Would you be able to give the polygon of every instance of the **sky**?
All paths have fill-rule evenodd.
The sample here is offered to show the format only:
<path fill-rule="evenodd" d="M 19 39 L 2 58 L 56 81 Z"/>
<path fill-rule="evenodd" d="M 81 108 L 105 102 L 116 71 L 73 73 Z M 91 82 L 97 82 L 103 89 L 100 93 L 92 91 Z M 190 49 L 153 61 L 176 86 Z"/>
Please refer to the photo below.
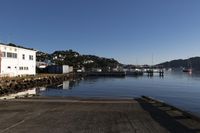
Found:
<path fill-rule="evenodd" d="M 119 62 L 127 64 L 156 64 L 162 62 L 181 58 L 183 59 L 195 56 L 200 56 L 200 0 L 0 0 L 0 42 L 7 43 L 14 43 L 46 52 L 51 53 L 56 50 L 63 50 L 72 49 L 81 53 L 82 54 L 93 54 L 103 57 L 114 58 L 118 60 Z"/>

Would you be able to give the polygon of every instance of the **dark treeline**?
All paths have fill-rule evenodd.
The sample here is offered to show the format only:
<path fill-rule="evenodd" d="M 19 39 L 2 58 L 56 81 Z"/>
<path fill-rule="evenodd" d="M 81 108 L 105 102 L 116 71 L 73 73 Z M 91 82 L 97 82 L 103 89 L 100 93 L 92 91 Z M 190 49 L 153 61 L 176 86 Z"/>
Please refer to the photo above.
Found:
<path fill-rule="evenodd" d="M 157 65 L 157 66 L 161 66 L 165 68 L 179 68 L 183 67 L 186 68 L 190 68 L 188 67 L 195 69 L 193 70 L 198 70 L 199 72 L 200 68 L 200 57 L 191 57 L 193 58 L 185 59 L 173 60 L 169 62 L 165 62 Z"/>

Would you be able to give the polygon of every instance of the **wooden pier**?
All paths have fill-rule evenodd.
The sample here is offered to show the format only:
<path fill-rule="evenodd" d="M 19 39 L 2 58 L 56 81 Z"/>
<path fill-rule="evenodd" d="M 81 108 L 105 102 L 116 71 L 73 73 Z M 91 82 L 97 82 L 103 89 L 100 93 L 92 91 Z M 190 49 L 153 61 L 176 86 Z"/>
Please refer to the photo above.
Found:
<path fill-rule="evenodd" d="M 152 69 L 152 70 L 145 71 L 144 73 L 147 73 L 147 76 L 152 76 L 157 73 L 158 73 L 160 77 L 163 77 L 164 75 L 164 70 L 160 69 L 160 70 L 156 72 Z"/>
<path fill-rule="evenodd" d="M 86 76 L 98 76 L 111 77 L 122 77 L 126 76 L 125 72 L 87 72 L 83 74 Z"/>
<path fill-rule="evenodd" d="M 154 74 L 159 74 L 160 77 L 163 77 L 164 75 L 164 71 L 162 70 L 160 70 L 156 72 L 152 69 L 153 70 L 143 71 L 135 71 L 119 72 L 88 72 L 82 73 L 82 75 L 87 76 L 97 76 L 112 77 L 117 77 L 132 76 L 144 76 L 142 75 L 147 74 L 147 76 L 154 76 Z"/>
<path fill-rule="evenodd" d="M 92 99 L 70 98 L 55 98 L 35 97 L 37 98 L 19 99 L 4 101 L 0 101 L 0 133 L 200 133 L 200 121 L 198 117 L 192 117 L 186 114 L 182 111 L 167 105 L 155 100 L 149 99 L 145 97 L 136 99 Z"/>

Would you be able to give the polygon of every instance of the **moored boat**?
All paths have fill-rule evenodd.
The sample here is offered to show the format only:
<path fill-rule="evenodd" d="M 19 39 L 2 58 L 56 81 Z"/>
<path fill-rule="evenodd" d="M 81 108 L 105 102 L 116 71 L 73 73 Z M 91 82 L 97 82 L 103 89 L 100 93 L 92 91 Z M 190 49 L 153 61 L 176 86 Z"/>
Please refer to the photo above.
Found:
<path fill-rule="evenodd" d="M 184 67 L 183 72 L 187 72 L 191 73 L 192 72 L 192 68 L 187 69 L 185 68 Z"/>

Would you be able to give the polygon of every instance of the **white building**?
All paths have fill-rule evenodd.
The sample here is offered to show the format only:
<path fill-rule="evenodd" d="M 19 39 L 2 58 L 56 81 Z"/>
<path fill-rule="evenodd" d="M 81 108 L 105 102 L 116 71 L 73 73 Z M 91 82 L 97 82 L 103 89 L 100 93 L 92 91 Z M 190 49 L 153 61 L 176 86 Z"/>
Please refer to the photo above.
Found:
<path fill-rule="evenodd" d="M 49 65 L 45 62 L 36 62 L 37 69 L 38 68 L 43 69 L 47 67 Z"/>
<path fill-rule="evenodd" d="M 3 44 L 0 43 L 0 76 L 14 76 L 31 75 L 35 75 L 36 73 L 36 51 L 34 50 L 23 48 L 16 47 L 14 46 L 10 46 Z"/>

